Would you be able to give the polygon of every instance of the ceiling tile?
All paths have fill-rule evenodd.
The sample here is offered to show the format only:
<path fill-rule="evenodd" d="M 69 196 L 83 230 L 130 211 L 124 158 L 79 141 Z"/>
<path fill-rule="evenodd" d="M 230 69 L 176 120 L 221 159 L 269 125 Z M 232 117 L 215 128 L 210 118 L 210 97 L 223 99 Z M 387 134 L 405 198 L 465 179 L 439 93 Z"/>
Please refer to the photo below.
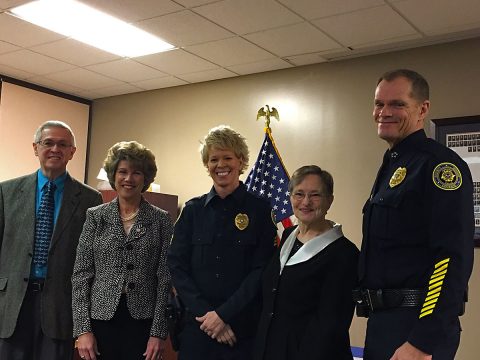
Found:
<path fill-rule="evenodd" d="M 172 76 L 167 76 L 169 77 L 164 77 L 156 79 L 152 79 L 134 83 L 133 85 L 135 85 L 142 88 L 146 90 L 152 90 L 156 89 L 176 86 L 188 84 L 189 83 L 185 81 Z"/>
<path fill-rule="evenodd" d="M 168 0 L 88 0 L 82 0 L 83 3 L 128 22 L 133 22 L 177 11 L 182 10 L 183 6 L 179 5 L 172 1 Z"/>
<path fill-rule="evenodd" d="M 279 56 L 285 56 L 315 52 L 338 48 L 342 46 L 334 41 L 309 23 L 304 22 L 302 23 L 288 26 L 259 32 L 243 36 L 245 38 L 267 50 Z"/>
<path fill-rule="evenodd" d="M 18 50 L 22 49 L 19 47 L 3 41 L 0 41 L 0 54 L 6 53 Z"/>
<path fill-rule="evenodd" d="M 226 0 L 194 8 L 193 10 L 220 25 L 240 35 L 267 29 L 301 22 L 303 19 L 286 8 L 274 0 Z"/>
<path fill-rule="evenodd" d="M 139 63 L 129 59 L 123 59 L 115 61 L 99 64 L 87 66 L 86 69 L 126 82 L 132 82 L 156 78 L 168 75 L 148 66 Z"/>
<path fill-rule="evenodd" d="M 467 30 L 480 27 L 480 2 L 477 0 L 457 0 L 453 4 L 451 0 L 424 0 L 420 2 L 412 0 L 395 1 L 392 5 L 399 10 L 401 14 L 407 17 L 412 24 L 427 35 L 434 35 Z"/>
<path fill-rule="evenodd" d="M 189 53 L 180 49 L 135 58 L 136 61 L 150 66 L 168 74 L 175 75 L 192 72 L 208 70 L 218 68 L 218 66 L 210 62 Z"/>
<path fill-rule="evenodd" d="M 74 66 L 46 56 L 27 50 L 21 50 L 1 55 L 0 56 L 0 64 L 4 64 L 21 70 L 40 75 L 74 68 Z"/>
<path fill-rule="evenodd" d="M 95 89 L 96 98 L 101 97 L 107 97 L 120 95 L 124 94 L 140 92 L 145 90 L 143 89 L 130 84 L 121 84 L 121 85 L 109 87 Z"/>
<path fill-rule="evenodd" d="M 138 23 L 138 26 L 147 31 L 178 47 L 222 39 L 234 36 L 234 34 L 228 31 L 195 13 L 189 10 L 187 10 L 146 20 Z"/>
<path fill-rule="evenodd" d="M 221 66 L 229 66 L 254 62 L 271 58 L 274 58 L 274 55 L 239 37 L 232 38 L 186 47 L 187 50 L 205 59 L 207 59 Z"/>
<path fill-rule="evenodd" d="M 385 0 L 351 0 L 347 1 L 331 0 L 278 0 L 290 9 L 294 11 L 307 19 L 315 19 L 354 11 L 384 4 Z"/>
<path fill-rule="evenodd" d="M 216 2 L 219 0 L 174 0 L 178 3 L 188 8 L 206 4 Z"/>
<path fill-rule="evenodd" d="M 49 42 L 64 38 L 66 37 L 42 28 L 5 13 L 0 13 L 0 40 L 2 40 L 22 47 L 26 47 Z"/>
<path fill-rule="evenodd" d="M 70 84 L 63 83 L 58 81 L 54 80 L 41 76 L 34 76 L 28 78 L 27 81 L 41 86 L 56 90 L 67 93 L 72 93 L 72 92 L 81 90 L 81 89 L 77 87 Z"/>
<path fill-rule="evenodd" d="M 243 75 L 255 73 L 264 72 L 282 69 L 292 67 L 292 65 L 285 61 L 281 59 L 276 58 L 274 59 L 270 59 L 252 63 L 236 65 L 227 68 L 231 70 L 238 74 Z"/>
<path fill-rule="evenodd" d="M 210 70 L 180 75 L 177 76 L 180 78 L 191 83 L 215 80 L 219 79 L 233 77 L 238 75 L 228 70 L 221 68 Z"/>
<path fill-rule="evenodd" d="M 401 37 L 416 35 L 417 33 L 414 28 L 399 15 L 388 6 L 381 6 L 355 12 L 312 21 L 317 26 L 345 46 L 355 47 L 356 46 L 374 43 L 388 39 L 403 38 Z"/>
<path fill-rule="evenodd" d="M 303 55 L 289 56 L 285 59 L 297 66 L 301 66 L 306 65 L 319 63 L 328 61 L 319 54 L 318 53 L 314 54 L 305 54 Z"/>
<path fill-rule="evenodd" d="M 115 60 L 121 58 L 118 56 L 107 52 L 72 39 L 64 39 L 57 41 L 32 47 L 31 49 L 36 52 L 58 59 L 65 62 L 79 66 L 83 66 Z"/>
<path fill-rule="evenodd" d="M 0 64 L 0 74 L 14 78 L 18 79 L 23 80 L 34 75 L 34 74 L 21 70 L 2 64 Z"/>
<path fill-rule="evenodd" d="M 30 0 L 0 0 L 0 9 L 4 10 L 9 9 L 14 7 L 19 6 L 23 4 L 32 1 Z"/>
<path fill-rule="evenodd" d="M 109 86 L 121 85 L 125 83 L 99 74 L 98 74 L 91 71 L 79 68 L 70 70 L 46 75 L 44 76 L 46 77 L 60 82 L 74 84 L 78 87 L 85 90 L 93 90 L 99 88 L 103 88 Z"/>

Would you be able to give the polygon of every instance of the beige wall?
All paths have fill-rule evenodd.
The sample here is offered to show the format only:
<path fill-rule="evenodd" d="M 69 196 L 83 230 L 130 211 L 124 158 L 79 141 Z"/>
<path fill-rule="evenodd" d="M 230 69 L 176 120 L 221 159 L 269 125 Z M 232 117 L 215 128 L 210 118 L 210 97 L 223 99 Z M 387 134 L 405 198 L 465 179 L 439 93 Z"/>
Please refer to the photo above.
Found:
<path fill-rule="evenodd" d="M 335 201 L 329 217 L 343 224 L 346 235 L 359 246 L 361 239 L 361 208 L 368 195 L 386 145 L 377 139 L 375 127 L 371 117 L 373 93 L 377 77 L 384 71 L 399 67 L 413 68 L 421 73 L 430 81 L 432 106 L 430 118 L 439 118 L 480 114 L 480 39 L 465 41 L 355 59 L 315 65 L 173 88 L 102 99 L 94 102 L 91 146 L 89 162 L 89 184 L 96 185 L 95 177 L 109 146 L 119 140 L 138 140 L 152 149 L 156 155 L 159 169 L 156 182 L 160 183 L 162 192 L 178 194 L 181 203 L 192 197 L 208 191 L 212 184 L 202 165 L 197 151 L 199 143 L 209 128 L 222 123 L 229 124 L 248 139 L 253 164 L 263 138 L 263 124 L 255 121 L 257 109 L 266 104 L 277 107 L 281 117 L 280 123 L 272 120 L 273 135 L 285 164 L 290 172 L 302 165 L 314 163 L 331 171 L 335 180 Z M 463 318 L 464 332 L 461 347 L 457 359 L 470 360 L 479 358 L 475 335 L 476 319 L 480 318 L 480 280 L 477 267 L 471 282 L 470 302 L 467 315 Z M 352 328 L 352 345 L 362 346 L 365 321 L 355 318 Z"/>
<path fill-rule="evenodd" d="M 33 136 L 39 125 L 48 120 L 60 120 L 69 124 L 75 134 L 77 149 L 73 159 L 68 163 L 68 172 L 81 181 L 85 180 L 85 172 L 87 148 L 86 147 L 87 141 L 89 114 L 89 105 L 7 82 L 2 82 L 0 102 L 0 181 L 31 173 L 39 168 L 39 162 L 33 151 Z"/>

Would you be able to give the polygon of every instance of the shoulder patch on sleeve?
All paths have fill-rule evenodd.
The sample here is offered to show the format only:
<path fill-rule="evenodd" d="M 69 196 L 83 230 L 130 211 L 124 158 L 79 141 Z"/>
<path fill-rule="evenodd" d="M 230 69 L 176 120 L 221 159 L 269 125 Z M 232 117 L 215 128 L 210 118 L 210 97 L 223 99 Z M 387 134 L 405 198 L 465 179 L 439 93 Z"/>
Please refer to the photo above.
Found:
<path fill-rule="evenodd" d="M 443 190 L 457 190 L 462 184 L 462 175 L 460 171 L 457 166 L 452 163 L 448 162 L 444 162 L 437 165 L 434 169 L 432 175 L 432 179 L 434 184 L 439 188 Z"/>
<path fill-rule="evenodd" d="M 273 208 L 271 211 L 271 218 L 274 225 L 276 226 L 276 218 Z"/>

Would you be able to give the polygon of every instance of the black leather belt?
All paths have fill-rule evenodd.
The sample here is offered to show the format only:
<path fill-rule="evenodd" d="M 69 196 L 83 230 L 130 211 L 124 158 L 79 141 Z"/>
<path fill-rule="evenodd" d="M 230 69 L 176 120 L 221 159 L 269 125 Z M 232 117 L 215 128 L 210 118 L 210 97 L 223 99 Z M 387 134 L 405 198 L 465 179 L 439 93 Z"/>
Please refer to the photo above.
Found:
<path fill-rule="evenodd" d="M 381 310 L 390 309 L 400 307 L 418 307 L 422 305 L 426 296 L 426 291 L 419 289 L 378 289 L 374 290 L 370 289 L 356 289 L 352 291 L 353 298 L 356 303 L 357 316 L 368 317 L 369 313 Z"/>
<path fill-rule="evenodd" d="M 42 291 L 44 286 L 44 280 L 36 279 L 38 280 L 29 280 L 27 288 L 27 290 L 37 292 Z"/>

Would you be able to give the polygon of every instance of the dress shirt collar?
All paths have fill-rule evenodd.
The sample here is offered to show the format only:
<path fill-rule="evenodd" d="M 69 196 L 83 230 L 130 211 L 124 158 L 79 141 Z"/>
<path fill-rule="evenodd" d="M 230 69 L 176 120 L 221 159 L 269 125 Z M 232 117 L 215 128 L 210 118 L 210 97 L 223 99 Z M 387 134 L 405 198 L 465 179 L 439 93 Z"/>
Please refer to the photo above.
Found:
<path fill-rule="evenodd" d="M 44 187 L 49 180 L 42 172 L 40 168 L 37 172 L 37 183 L 38 185 L 37 190 L 41 193 Z M 67 172 L 65 172 L 65 173 L 55 179 L 54 182 L 56 186 L 56 192 L 63 192 L 64 187 L 66 178 L 67 176 Z"/>

